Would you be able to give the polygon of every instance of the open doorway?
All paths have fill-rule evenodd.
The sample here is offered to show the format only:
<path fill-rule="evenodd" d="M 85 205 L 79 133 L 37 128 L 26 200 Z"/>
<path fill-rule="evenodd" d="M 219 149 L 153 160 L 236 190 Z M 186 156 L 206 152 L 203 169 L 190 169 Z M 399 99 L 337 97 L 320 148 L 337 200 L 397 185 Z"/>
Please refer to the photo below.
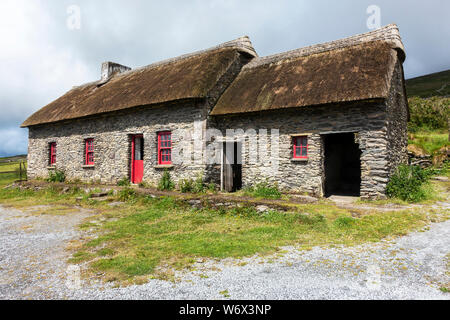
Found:
<path fill-rule="evenodd" d="M 357 196 L 360 196 L 361 174 L 361 151 L 358 144 L 355 141 L 355 133 L 339 133 L 335 134 L 331 134 L 323 135 L 325 160 L 324 158 L 325 174 L 325 196 L 328 197 L 332 195 Z"/>
<path fill-rule="evenodd" d="M 223 142 L 223 146 L 222 169 L 221 180 L 222 190 L 229 192 L 236 192 L 242 188 L 242 142 Z"/>

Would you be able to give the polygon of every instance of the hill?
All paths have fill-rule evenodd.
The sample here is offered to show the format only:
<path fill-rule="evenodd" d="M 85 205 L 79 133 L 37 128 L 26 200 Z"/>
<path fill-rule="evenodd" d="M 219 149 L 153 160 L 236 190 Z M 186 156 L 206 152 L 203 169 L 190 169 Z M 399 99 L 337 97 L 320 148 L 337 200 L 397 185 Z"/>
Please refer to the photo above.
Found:
<path fill-rule="evenodd" d="M 27 155 L 16 155 L 18 156 L 4 157 L 0 157 L 0 163 L 13 163 L 22 161 L 26 161 L 27 159 Z"/>
<path fill-rule="evenodd" d="M 422 76 L 406 80 L 406 85 L 408 97 L 412 97 L 415 96 L 423 98 L 428 98 L 434 96 L 450 96 L 450 70 L 440 72 Z"/>

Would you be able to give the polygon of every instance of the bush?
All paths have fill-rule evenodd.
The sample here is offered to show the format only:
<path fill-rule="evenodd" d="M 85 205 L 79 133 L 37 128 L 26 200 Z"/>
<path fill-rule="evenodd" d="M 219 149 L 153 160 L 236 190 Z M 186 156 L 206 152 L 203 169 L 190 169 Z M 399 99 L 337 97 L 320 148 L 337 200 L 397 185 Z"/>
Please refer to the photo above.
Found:
<path fill-rule="evenodd" d="M 191 179 L 182 179 L 179 184 L 179 188 L 182 193 L 188 193 L 193 191 L 193 180 Z"/>
<path fill-rule="evenodd" d="M 138 188 L 142 188 L 147 189 L 151 188 L 151 185 L 148 183 L 144 181 L 143 181 L 141 182 L 140 182 L 138 186 L 140 187 Z"/>
<path fill-rule="evenodd" d="M 405 201 L 412 202 L 416 202 L 421 201 L 426 199 L 427 195 L 423 187 L 424 183 L 426 183 L 432 173 L 432 171 L 425 170 L 418 166 L 412 166 L 402 165 L 397 168 L 395 174 L 391 178 L 387 186 L 386 192 L 389 197 L 394 198 L 398 198 Z"/>
<path fill-rule="evenodd" d="M 195 180 L 193 187 L 193 192 L 196 193 L 203 193 L 205 190 L 205 186 L 203 180 L 203 178 L 204 177 L 200 176 Z"/>
<path fill-rule="evenodd" d="M 49 178 L 46 180 L 49 182 L 64 182 L 66 178 L 65 175 L 64 171 L 60 170 L 56 170 L 54 171 L 50 171 L 49 174 Z"/>
<path fill-rule="evenodd" d="M 355 219 L 351 217 L 344 216 L 342 217 L 337 218 L 334 222 L 335 225 L 341 228 L 351 227 L 355 222 Z"/>
<path fill-rule="evenodd" d="M 213 193 L 217 191 L 216 188 L 216 184 L 212 183 L 210 183 L 207 185 L 207 189 L 209 192 L 213 192 Z"/>
<path fill-rule="evenodd" d="M 201 193 L 205 192 L 206 189 L 210 190 L 211 186 L 210 185 L 206 186 L 203 181 L 203 177 L 199 176 L 194 182 L 192 179 L 183 179 L 179 184 L 179 188 L 182 193 L 190 193 L 188 192 L 197 193 Z M 214 189 L 215 191 L 215 185 L 214 187 L 213 191 Z"/>
<path fill-rule="evenodd" d="M 410 121 L 409 125 L 410 131 L 414 132 L 420 129 L 436 130 L 439 129 L 448 129 L 448 120 L 450 116 L 450 98 L 434 97 L 427 99 L 417 97 L 413 97 L 408 99 L 410 110 Z"/>
<path fill-rule="evenodd" d="M 281 193 L 278 188 L 278 186 L 276 183 L 274 186 L 270 186 L 268 182 L 266 181 L 267 182 L 262 182 L 257 184 L 253 187 L 250 187 L 245 190 L 245 193 L 255 197 L 257 197 L 269 199 L 277 199 L 281 198 Z"/>
<path fill-rule="evenodd" d="M 129 179 L 126 177 L 123 178 L 117 182 L 117 185 L 120 186 L 130 186 L 130 184 L 131 184 Z"/>
<path fill-rule="evenodd" d="M 121 201 L 126 201 L 134 199 L 136 196 L 136 191 L 129 187 L 127 187 L 121 190 L 120 189 L 118 196 Z"/>
<path fill-rule="evenodd" d="M 158 190 L 162 190 L 160 191 L 167 190 L 172 190 L 175 188 L 175 184 L 174 183 L 171 179 L 170 173 L 166 170 L 164 170 L 164 172 L 158 184 Z"/>

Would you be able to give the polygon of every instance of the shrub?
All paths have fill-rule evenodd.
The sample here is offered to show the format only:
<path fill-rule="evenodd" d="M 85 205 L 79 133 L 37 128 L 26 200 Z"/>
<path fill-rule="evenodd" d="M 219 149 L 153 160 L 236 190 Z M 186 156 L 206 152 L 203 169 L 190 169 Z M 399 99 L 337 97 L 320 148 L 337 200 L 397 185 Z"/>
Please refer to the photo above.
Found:
<path fill-rule="evenodd" d="M 60 170 L 54 170 L 56 171 L 51 171 L 49 172 L 49 176 L 47 180 L 49 182 L 64 182 L 66 178 L 65 175 L 64 171 Z"/>
<path fill-rule="evenodd" d="M 210 192 L 216 192 L 216 184 L 213 183 L 209 183 L 207 186 L 207 190 Z"/>
<path fill-rule="evenodd" d="M 191 179 L 182 179 L 179 184 L 179 188 L 182 193 L 188 193 L 193 191 L 193 180 Z"/>
<path fill-rule="evenodd" d="M 276 183 L 274 186 L 270 186 L 268 182 L 266 181 L 267 182 L 262 182 L 257 184 L 253 187 L 250 187 L 245 190 L 245 193 L 255 197 L 257 197 L 269 199 L 277 199 L 281 198 L 281 193 L 278 188 L 278 186 Z"/>
<path fill-rule="evenodd" d="M 206 186 L 203 181 L 203 177 L 199 176 L 194 182 L 192 179 L 183 179 L 179 184 L 179 188 L 182 193 L 186 193 L 190 192 L 197 193 L 201 193 L 205 192 L 206 189 L 210 190 L 210 186 Z M 215 185 L 214 187 L 213 191 L 214 189 L 215 191 Z"/>
<path fill-rule="evenodd" d="M 355 223 L 355 219 L 351 217 L 344 216 L 342 217 L 337 218 L 334 222 L 335 225 L 341 228 L 350 227 Z"/>
<path fill-rule="evenodd" d="M 123 178 L 117 182 L 117 185 L 120 186 L 130 186 L 130 184 L 131 184 L 129 179 L 126 177 Z"/>
<path fill-rule="evenodd" d="M 158 190 L 173 190 L 175 186 L 175 185 L 171 178 L 170 173 L 166 170 L 164 170 L 164 172 L 158 184 Z"/>
<path fill-rule="evenodd" d="M 198 176 L 193 185 L 193 192 L 196 193 L 203 193 L 205 190 L 205 186 L 203 181 L 203 177 L 202 176 Z"/>
<path fill-rule="evenodd" d="M 410 121 L 409 126 L 411 131 L 416 131 L 420 129 L 436 130 L 437 129 L 448 129 L 448 120 L 450 116 L 450 98 L 434 97 L 426 99 L 417 97 L 413 97 L 408 99 L 410 110 Z"/>
<path fill-rule="evenodd" d="M 151 185 L 148 183 L 144 181 L 140 182 L 138 186 L 141 188 L 151 188 Z"/>
<path fill-rule="evenodd" d="M 388 196 L 394 198 L 398 198 L 405 201 L 412 202 L 416 202 L 420 201 L 425 200 L 427 196 L 424 190 L 423 186 L 428 180 L 432 172 L 425 170 L 418 166 L 414 166 L 400 165 L 397 169 L 393 176 L 391 178 L 387 186 L 386 192 Z"/>
<path fill-rule="evenodd" d="M 129 187 L 127 187 L 121 190 L 120 189 L 118 196 L 121 201 L 126 201 L 134 199 L 136 196 L 136 191 Z"/>

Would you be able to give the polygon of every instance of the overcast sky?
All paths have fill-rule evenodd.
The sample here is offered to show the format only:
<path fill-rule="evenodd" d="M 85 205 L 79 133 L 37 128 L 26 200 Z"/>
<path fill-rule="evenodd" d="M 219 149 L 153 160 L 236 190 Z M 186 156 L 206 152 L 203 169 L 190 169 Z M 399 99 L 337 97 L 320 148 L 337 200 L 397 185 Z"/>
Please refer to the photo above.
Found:
<path fill-rule="evenodd" d="M 205 1 L 101 0 L 70 1 L 62 0 L 0 0 L 0 59 L 1 63 L 0 84 L 0 156 L 27 153 L 27 129 L 18 129 L 19 125 L 31 114 L 69 90 L 72 86 L 99 79 L 101 61 L 114 61 L 134 68 L 189 52 L 206 48 L 247 34 L 260 56 L 268 55 L 369 31 L 367 24 L 367 9 L 371 4 L 380 7 L 381 25 L 397 23 L 406 48 L 407 58 L 404 66 L 407 78 L 450 69 L 450 0 L 407 1 L 355 0 L 350 1 L 318 0 L 267 1 L 261 0 L 215 0 Z M 78 8 L 81 15 L 78 25 Z"/>

